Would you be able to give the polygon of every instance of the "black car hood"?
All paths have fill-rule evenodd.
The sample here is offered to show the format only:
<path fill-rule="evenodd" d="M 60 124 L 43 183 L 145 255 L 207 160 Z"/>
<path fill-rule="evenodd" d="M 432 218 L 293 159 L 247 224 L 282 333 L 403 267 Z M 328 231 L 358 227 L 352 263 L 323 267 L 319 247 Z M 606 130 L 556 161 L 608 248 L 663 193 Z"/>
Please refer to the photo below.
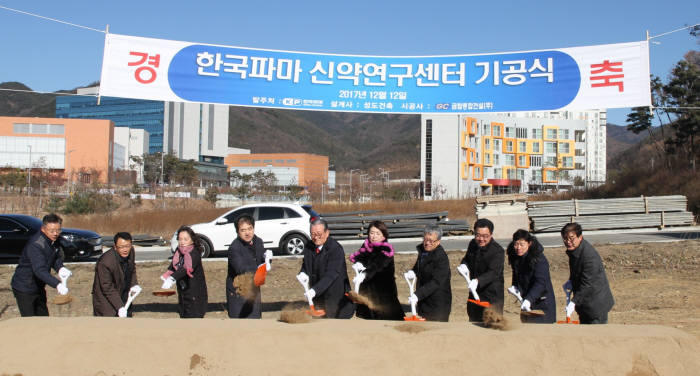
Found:
<path fill-rule="evenodd" d="M 62 228 L 62 235 L 66 235 L 71 234 L 86 238 L 100 238 L 101 236 L 95 232 L 87 230 L 70 228 Z"/>

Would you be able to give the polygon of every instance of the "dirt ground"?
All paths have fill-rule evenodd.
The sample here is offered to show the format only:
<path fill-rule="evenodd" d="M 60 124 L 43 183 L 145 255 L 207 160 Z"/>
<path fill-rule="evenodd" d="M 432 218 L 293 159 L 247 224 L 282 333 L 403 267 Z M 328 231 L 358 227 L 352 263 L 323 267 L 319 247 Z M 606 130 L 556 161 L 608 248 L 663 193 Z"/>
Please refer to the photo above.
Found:
<path fill-rule="evenodd" d="M 609 322 L 617 324 L 655 324 L 675 327 L 700 339 L 700 239 L 676 242 L 596 246 L 603 259 L 616 303 L 609 316 Z M 289 303 L 303 301 L 303 289 L 295 278 L 301 263 L 301 258 L 276 258 L 262 290 L 263 304 L 263 318 L 278 319 L 282 308 Z M 144 292 L 134 300 L 134 316 L 140 318 L 177 318 L 177 296 L 155 297 L 151 292 L 160 288 L 160 275 L 166 268 L 166 262 L 146 262 L 137 264 L 137 275 Z M 92 316 L 91 290 L 94 276 L 94 264 L 74 264 L 68 267 L 74 272 L 68 283 L 74 301 L 65 305 L 48 304 L 51 316 Z M 220 258 L 205 262 L 205 270 L 209 293 L 209 306 L 206 318 L 226 318 L 224 285 L 227 271 L 226 258 Z M 455 270 L 465 251 L 448 251 L 452 272 L 453 305 L 450 322 L 467 322 L 465 303 L 468 294 L 465 281 Z M 560 287 L 568 277 L 568 263 L 563 247 L 546 248 L 545 253 L 548 259 L 557 301 L 559 320 L 564 316 L 564 297 Z M 12 266 L 0 265 L 0 320 L 18 317 L 19 313 L 10 286 L 13 270 Z M 416 255 L 398 254 L 396 258 L 396 279 L 400 297 L 404 301 L 409 292 L 401 273 L 413 265 Z M 518 322 L 519 305 L 506 293 L 505 318 Z M 505 287 L 510 286 L 510 267 L 505 265 Z M 48 288 L 49 303 L 55 297 L 55 290 Z M 348 275 L 352 278 L 353 272 L 348 262 Z M 405 310 L 409 311 L 408 305 L 402 300 Z"/>

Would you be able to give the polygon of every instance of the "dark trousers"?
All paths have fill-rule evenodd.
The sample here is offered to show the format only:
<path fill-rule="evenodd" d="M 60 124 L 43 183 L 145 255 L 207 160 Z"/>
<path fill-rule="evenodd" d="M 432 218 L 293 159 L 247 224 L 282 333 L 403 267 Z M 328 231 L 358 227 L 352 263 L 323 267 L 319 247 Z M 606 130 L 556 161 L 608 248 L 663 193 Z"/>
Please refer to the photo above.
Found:
<path fill-rule="evenodd" d="M 583 324 L 607 324 L 608 318 L 608 312 L 598 315 L 595 317 L 584 314 L 577 312 L 579 317 L 580 323 Z"/>
<path fill-rule="evenodd" d="M 22 317 L 39 316 L 49 316 L 47 305 L 46 291 L 42 289 L 37 293 L 25 293 L 13 289 L 13 293 L 16 299 L 20 313 Z"/>

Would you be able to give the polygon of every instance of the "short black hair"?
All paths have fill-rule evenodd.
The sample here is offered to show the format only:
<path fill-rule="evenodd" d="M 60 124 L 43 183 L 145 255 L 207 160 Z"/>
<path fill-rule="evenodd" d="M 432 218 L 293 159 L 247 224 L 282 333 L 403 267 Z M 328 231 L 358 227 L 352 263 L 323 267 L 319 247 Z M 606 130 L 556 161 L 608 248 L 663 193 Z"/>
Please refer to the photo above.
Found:
<path fill-rule="evenodd" d="M 535 238 L 534 237 L 529 231 L 522 229 L 518 229 L 515 233 L 514 231 L 512 238 L 513 242 L 515 242 L 522 239 L 528 242 L 532 242 Z"/>
<path fill-rule="evenodd" d="M 242 223 L 247 223 L 251 225 L 253 227 L 255 227 L 255 221 L 253 217 L 251 215 L 247 214 L 243 214 L 235 218 L 234 223 L 235 229 L 237 233 L 239 229 L 239 225 Z"/>
<path fill-rule="evenodd" d="M 42 220 L 42 223 L 44 226 L 50 223 L 58 223 L 60 226 L 62 223 L 62 218 L 56 214 L 55 213 L 52 213 L 45 215 Z"/>
<path fill-rule="evenodd" d="M 132 237 L 130 233 L 126 232 L 119 232 L 115 234 L 113 239 L 114 241 L 115 247 L 117 242 L 118 239 L 122 239 L 126 241 L 132 242 Z"/>
<path fill-rule="evenodd" d="M 494 228 L 494 224 L 489 220 L 485 218 L 481 218 L 476 221 L 474 225 L 474 231 L 475 233 L 478 228 L 488 228 L 491 234 L 493 234 Z"/>
<path fill-rule="evenodd" d="M 572 223 L 568 223 L 562 227 L 561 232 L 561 236 L 564 237 L 569 233 L 571 232 L 575 232 L 576 236 L 580 237 L 582 234 L 582 228 L 579 223 L 573 222 Z"/>

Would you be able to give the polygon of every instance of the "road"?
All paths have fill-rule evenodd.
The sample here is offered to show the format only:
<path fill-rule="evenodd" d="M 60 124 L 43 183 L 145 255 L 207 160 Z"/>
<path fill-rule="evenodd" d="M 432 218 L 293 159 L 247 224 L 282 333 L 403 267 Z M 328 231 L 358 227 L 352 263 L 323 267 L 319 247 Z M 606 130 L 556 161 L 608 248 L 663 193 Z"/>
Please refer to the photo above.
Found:
<path fill-rule="evenodd" d="M 657 242 L 669 242 L 700 239 L 700 226 L 677 228 L 669 228 L 661 230 L 653 229 L 616 230 L 591 231 L 584 232 L 584 238 L 593 244 L 615 244 Z M 170 247 L 136 247 L 137 261 L 156 261 L 165 260 L 171 256 Z M 454 236 L 452 237 L 443 237 L 441 244 L 447 250 L 466 250 L 467 245 L 474 236 Z M 415 252 L 415 246 L 421 242 L 421 238 L 405 238 L 390 240 L 397 253 Z M 561 236 L 557 233 L 537 234 L 537 237 L 544 247 L 557 247 L 562 246 Z M 340 241 L 347 253 L 355 252 L 361 245 L 364 240 L 344 240 Z M 496 239 L 505 248 L 511 239 Z M 213 259 L 223 259 L 224 255 Z"/>

